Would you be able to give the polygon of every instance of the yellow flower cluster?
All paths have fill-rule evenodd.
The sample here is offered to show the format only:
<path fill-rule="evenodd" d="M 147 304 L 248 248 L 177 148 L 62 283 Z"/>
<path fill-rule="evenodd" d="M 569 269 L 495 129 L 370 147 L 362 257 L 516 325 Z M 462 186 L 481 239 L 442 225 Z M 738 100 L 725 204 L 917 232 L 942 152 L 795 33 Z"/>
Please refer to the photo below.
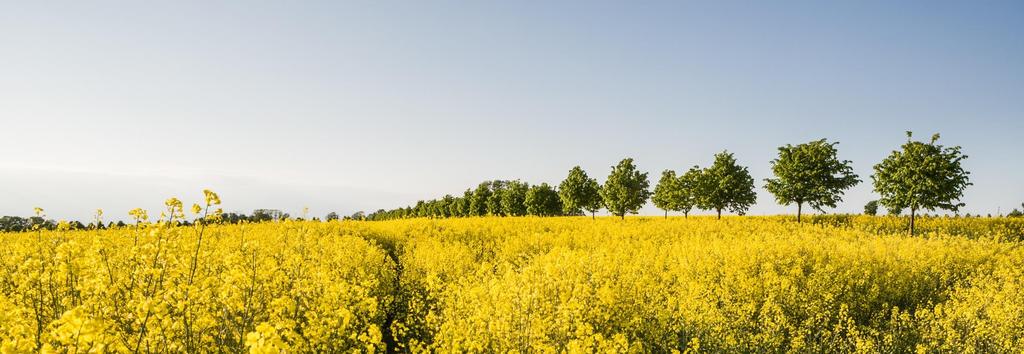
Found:
<path fill-rule="evenodd" d="M 1024 248 L 1007 236 L 1016 226 L 995 226 L 987 219 L 925 220 L 933 229 L 923 237 L 906 237 L 890 218 L 854 218 L 797 224 L 784 217 L 678 218 L 519 218 L 413 219 L 382 222 L 290 221 L 238 225 L 146 223 L 144 212 L 132 211 L 138 225 L 102 230 L 0 234 L 0 339 L 0 352 L 150 352 L 245 351 L 263 353 L 300 352 L 383 352 L 389 347 L 400 351 L 555 352 L 1013 352 L 1024 345 Z M 168 200 L 169 217 L 181 213 L 181 201 Z M 969 237 L 946 232 L 974 226 Z M 216 195 L 207 195 L 206 207 L 220 203 Z"/>
<path fill-rule="evenodd" d="M 142 222 L 148 221 L 148 215 L 147 211 L 141 208 L 136 208 L 129 211 L 129 215 L 133 217 L 137 223 Z"/>

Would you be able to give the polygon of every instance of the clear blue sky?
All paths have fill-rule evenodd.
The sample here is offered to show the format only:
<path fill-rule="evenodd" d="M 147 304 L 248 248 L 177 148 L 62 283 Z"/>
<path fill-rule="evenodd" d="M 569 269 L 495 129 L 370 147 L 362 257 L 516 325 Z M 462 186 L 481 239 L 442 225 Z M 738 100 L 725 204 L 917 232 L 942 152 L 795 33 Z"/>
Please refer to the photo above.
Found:
<path fill-rule="evenodd" d="M 577 163 L 602 182 L 612 164 L 629 155 L 656 181 L 661 170 L 709 164 L 714 153 L 728 148 L 762 185 L 777 146 L 822 138 L 841 142 L 840 153 L 864 179 L 835 211 L 856 213 L 872 196 L 870 168 L 905 140 L 904 130 L 914 130 L 923 139 L 938 131 L 944 144 L 963 146 L 974 185 L 966 192 L 967 213 L 1004 211 L 1024 202 L 1024 1 L 974 1 L 626 2 L 468 1 L 238 2 L 6 2 L 0 9 L 0 215 L 29 215 L 39 205 L 53 218 L 88 219 L 95 208 L 104 208 L 109 219 L 124 218 L 131 207 L 159 208 L 168 196 L 199 201 L 203 187 L 219 191 L 229 212 L 278 207 L 296 215 L 307 205 L 313 215 L 393 207 L 464 190 L 480 181 L 494 178 L 556 183 Z M 791 213 L 760 187 L 753 214 Z"/>

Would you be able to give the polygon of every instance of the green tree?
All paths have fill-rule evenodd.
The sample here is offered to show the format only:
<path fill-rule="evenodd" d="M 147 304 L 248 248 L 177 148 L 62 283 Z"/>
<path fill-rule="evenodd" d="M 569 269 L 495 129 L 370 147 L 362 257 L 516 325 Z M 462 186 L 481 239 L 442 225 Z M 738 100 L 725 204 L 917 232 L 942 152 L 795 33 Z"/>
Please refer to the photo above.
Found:
<path fill-rule="evenodd" d="M 1021 211 L 1015 208 L 1009 213 L 1008 213 L 1007 217 L 1024 217 L 1024 212 Z M 1021 205 L 1023 209 L 1024 207 L 1024 203 L 1022 203 Z"/>
<path fill-rule="evenodd" d="M 872 200 L 865 204 L 864 209 L 864 214 L 867 215 L 873 216 L 877 215 L 878 209 L 878 201 L 876 200 Z"/>
<path fill-rule="evenodd" d="M 945 147 L 936 143 L 940 135 L 935 133 L 929 143 L 912 140 L 912 132 L 907 131 L 907 143 L 902 145 L 901 150 L 894 151 L 880 163 L 874 166 L 875 172 L 872 176 L 875 191 L 881 195 L 879 203 L 892 210 L 910 209 L 909 232 L 914 235 L 915 216 L 917 211 L 942 209 L 957 212 L 964 204 L 959 202 L 966 187 L 972 184 L 969 180 L 969 172 L 963 169 L 961 162 L 968 157 L 962 154 L 960 146 Z"/>
<path fill-rule="evenodd" d="M 413 216 L 416 217 L 424 217 L 428 216 L 426 208 L 427 210 L 426 202 L 422 200 L 418 200 L 413 209 Z"/>
<path fill-rule="evenodd" d="M 678 202 L 681 199 L 679 195 L 683 192 L 679 181 L 674 170 L 664 170 L 658 183 L 655 187 L 651 200 L 654 205 L 660 209 L 664 210 L 664 216 L 666 219 L 669 211 L 675 211 L 679 209 Z"/>
<path fill-rule="evenodd" d="M 675 201 L 677 209 L 675 209 L 684 213 L 684 217 L 688 217 L 688 213 L 696 206 L 698 193 L 699 184 L 702 174 L 702 170 L 697 166 L 693 166 L 685 173 L 678 177 L 678 184 L 679 192 L 675 197 L 680 198 Z"/>
<path fill-rule="evenodd" d="M 822 139 L 794 146 L 788 144 L 779 148 L 779 157 L 771 161 L 772 170 L 776 178 L 767 178 L 765 188 L 774 195 L 778 203 L 784 205 L 797 204 L 797 222 L 801 221 L 802 207 L 805 203 L 822 213 L 824 207 L 835 208 L 837 203 L 842 201 L 843 192 L 860 182 L 858 176 L 852 172 L 851 161 L 838 159 L 836 146 L 838 142 L 830 143 Z"/>
<path fill-rule="evenodd" d="M 458 197 L 455 203 L 455 209 L 460 217 L 466 217 L 470 216 L 470 204 L 473 197 L 473 193 L 471 189 L 466 189 L 461 197 Z"/>
<path fill-rule="evenodd" d="M 255 209 L 252 214 L 252 220 L 256 222 L 267 221 L 281 221 L 285 220 L 289 218 L 288 214 L 276 209 Z"/>
<path fill-rule="evenodd" d="M 529 186 L 527 183 L 517 180 L 512 181 L 507 181 L 505 189 L 501 196 L 501 204 L 503 213 L 508 216 L 521 216 L 526 215 L 527 212 L 525 203 L 526 195 L 529 190 Z"/>
<path fill-rule="evenodd" d="M 476 188 L 470 201 L 469 210 L 469 216 L 483 216 L 487 215 L 487 200 L 492 196 L 491 181 L 486 181 L 479 184 L 477 188 Z"/>
<path fill-rule="evenodd" d="M 732 153 L 724 151 L 715 155 L 715 160 L 713 165 L 703 170 L 698 181 L 697 205 L 703 209 L 715 210 L 719 220 L 723 209 L 742 215 L 756 202 L 753 180 L 746 167 L 742 167 L 738 165 Z"/>
<path fill-rule="evenodd" d="M 539 185 L 535 185 L 529 189 L 524 200 L 528 214 L 538 216 L 556 216 L 561 214 L 562 208 L 562 204 L 557 191 L 546 183 L 542 183 Z"/>
<path fill-rule="evenodd" d="M 439 216 L 445 218 L 456 216 L 456 209 L 454 205 L 456 200 L 456 198 L 449 194 L 446 194 L 439 202 Z"/>
<path fill-rule="evenodd" d="M 594 214 L 601 206 L 600 187 L 595 179 L 589 177 L 583 169 L 579 166 L 575 166 L 570 171 L 566 179 L 561 182 L 558 193 L 563 206 L 563 212 L 567 215 L 578 215 L 585 211 L 589 211 L 594 219 Z"/>
<path fill-rule="evenodd" d="M 505 215 L 502 209 L 501 204 L 502 194 L 505 192 L 507 181 L 496 180 L 491 183 L 491 197 L 485 202 L 487 215 L 496 216 L 501 216 Z"/>
<path fill-rule="evenodd" d="M 626 213 L 636 214 L 641 207 L 645 204 L 650 196 L 648 174 L 639 172 L 634 165 L 632 158 L 624 158 L 617 166 L 613 166 L 610 175 L 600 191 L 604 204 L 611 213 L 624 219 Z"/>

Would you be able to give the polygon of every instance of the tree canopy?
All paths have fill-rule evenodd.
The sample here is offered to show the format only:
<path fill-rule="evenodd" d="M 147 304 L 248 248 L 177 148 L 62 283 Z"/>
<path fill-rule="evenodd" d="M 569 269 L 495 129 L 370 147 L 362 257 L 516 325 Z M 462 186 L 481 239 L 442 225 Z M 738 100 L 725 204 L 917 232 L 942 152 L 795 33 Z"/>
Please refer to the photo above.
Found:
<path fill-rule="evenodd" d="M 563 212 L 567 215 L 578 215 L 585 211 L 589 212 L 593 215 L 602 206 L 602 202 L 600 194 L 600 187 L 596 180 L 589 177 L 583 169 L 579 166 L 575 166 L 570 171 L 566 179 L 561 182 L 558 192 L 563 206 Z"/>
<path fill-rule="evenodd" d="M 885 206 L 890 210 L 910 209 L 910 233 L 914 234 L 914 220 L 917 210 L 932 210 L 942 209 L 956 212 L 964 205 L 960 200 L 966 187 L 971 185 L 968 172 L 962 166 L 962 161 L 968 157 L 962 153 L 960 146 L 946 147 L 937 143 L 940 134 L 934 134 L 929 142 L 912 141 L 912 132 L 907 131 L 907 142 L 874 167 L 875 172 L 872 176 L 875 192 L 880 194 L 879 204 Z"/>
<path fill-rule="evenodd" d="M 624 219 L 626 213 L 635 214 L 647 201 L 650 196 L 648 174 L 639 172 L 634 164 L 632 158 L 625 158 L 617 165 L 612 167 L 612 170 L 600 192 L 606 208 L 614 215 Z"/>
<path fill-rule="evenodd" d="M 658 208 L 664 210 L 666 219 L 669 211 L 675 211 L 679 210 L 679 202 L 683 191 L 679 181 L 674 170 L 664 170 L 662 175 L 654 190 L 651 200 L 654 205 Z"/>
<path fill-rule="evenodd" d="M 486 214 L 494 216 L 501 216 L 506 215 L 503 210 L 501 204 L 502 196 L 506 189 L 507 181 L 496 180 L 491 182 L 491 196 L 487 200 L 485 204 Z"/>
<path fill-rule="evenodd" d="M 819 211 L 823 211 L 824 207 L 834 208 L 842 199 L 843 192 L 861 181 L 853 171 L 850 160 L 839 160 L 836 146 L 838 142 L 829 143 L 824 138 L 795 146 L 788 144 L 778 148 L 778 157 L 770 162 L 774 178 L 766 179 L 765 189 L 774 195 L 778 203 L 784 205 L 797 204 L 797 219 L 799 223 L 802 212 L 802 205 L 806 204 Z"/>
<path fill-rule="evenodd" d="M 492 195 L 491 187 L 492 183 L 491 181 L 486 181 L 479 184 L 475 190 L 469 204 L 469 216 L 483 216 L 487 215 L 487 203 Z"/>
<path fill-rule="evenodd" d="M 529 184 L 518 180 L 507 181 L 504 191 L 501 196 L 501 204 L 504 215 L 511 216 L 522 216 L 527 215 L 527 210 L 525 204 L 526 196 L 529 189 Z"/>
<path fill-rule="evenodd" d="M 702 171 L 698 166 L 693 166 L 685 173 L 678 177 L 678 183 L 679 193 L 676 195 L 679 199 L 675 201 L 676 211 L 680 211 L 684 213 L 684 217 L 688 217 L 689 212 L 696 206 L 699 193 L 698 189 Z"/>
<path fill-rule="evenodd" d="M 532 186 L 528 191 L 525 198 L 525 203 L 528 214 L 536 216 L 554 216 L 561 215 L 563 207 L 557 191 L 546 183 Z"/>
<path fill-rule="evenodd" d="M 868 202 L 867 202 L 864 207 L 864 214 L 867 215 L 873 216 L 877 215 L 878 211 L 878 201 L 876 200 L 872 200 Z"/>
<path fill-rule="evenodd" d="M 754 188 L 753 179 L 750 175 L 747 168 L 738 165 L 732 153 L 724 151 L 715 155 L 715 161 L 711 166 L 702 170 L 698 180 L 697 197 L 697 204 L 700 208 L 708 210 L 715 210 L 720 220 L 723 209 L 742 215 L 756 202 L 756 194 Z"/>

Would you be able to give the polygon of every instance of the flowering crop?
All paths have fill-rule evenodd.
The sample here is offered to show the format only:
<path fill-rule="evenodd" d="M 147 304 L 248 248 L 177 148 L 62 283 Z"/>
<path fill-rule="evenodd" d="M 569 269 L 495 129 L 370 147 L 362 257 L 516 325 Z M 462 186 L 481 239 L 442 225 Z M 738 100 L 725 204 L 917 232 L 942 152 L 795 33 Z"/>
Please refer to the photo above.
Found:
<path fill-rule="evenodd" d="M 600 219 L 593 222 L 577 218 L 482 218 L 434 221 L 414 220 L 352 225 L 362 233 L 403 245 L 401 286 L 407 309 L 402 325 L 410 337 L 402 341 L 412 348 L 476 351 L 644 351 L 779 352 L 1010 351 L 1023 345 L 1024 298 L 1019 295 L 1024 251 L 1014 242 L 936 234 L 926 238 L 891 234 L 882 235 L 833 227 L 783 222 L 781 218 L 675 219 Z"/>
<path fill-rule="evenodd" d="M 209 225 L 200 249 L 197 228 L 148 223 L 127 228 L 93 231 L 41 232 L 41 243 L 29 234 L 0 234 L 0 239 L 6 246 L 0 253 L 0 352 L 64 351 L 71 352 L 191 352 L 212 350 L 268 352 L 291 351 L 325 351 L 342 348 L 370 351 L 383 350 L 381 333 L 386 309 L 394 299 L 390 289 L 395 277 L 395 264 L 373 242 L 341 232 L 337 224 L 289 222 L 229 226 Z M 177 211 L 181 205 L 169 201 L 169 206 Z"/>
<path fill-rule="evenodd" d="M 988 219 L 926 220 L 920 225 L 934 230 L 919 238 L 883 231 L 897 222 L 886 218 L 854 218 L 835 225 L 827 222 L 796 224 L 784 217 L 672 218 L 520 218 L 412 219 L 381 222 L 293 221 L 224 225 L 212 221 L 219 199 L 208 195 L 197 216 L 201 222 L 179 227 L 165 219 L 184 217 L 180 200 L 168 200 L 163 222 L 147 223 L 145 211 L 132 211 L 136 225 L 105 230 L 60 230 L 0 235 L 0 352 L 46 351 L 185 352 L 206 351 L 295 352 L 382 352 L 390 347 L 399 351 L 552 352 L 1013 352 L 1024 346 L 1024 248 L 1006 235 L 1017 230 L 1015 224 L 995 226 Z M 967 237 L 945 230 L 976 230 Z"/>

